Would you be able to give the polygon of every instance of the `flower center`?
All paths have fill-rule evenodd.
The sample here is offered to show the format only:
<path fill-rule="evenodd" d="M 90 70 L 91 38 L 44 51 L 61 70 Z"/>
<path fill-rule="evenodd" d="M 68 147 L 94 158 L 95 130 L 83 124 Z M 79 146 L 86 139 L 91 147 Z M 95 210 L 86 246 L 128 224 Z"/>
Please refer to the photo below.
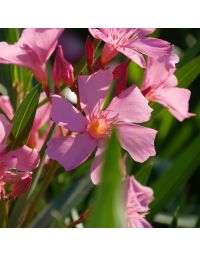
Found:
<path fill-rule="evenodd" d="M 87 129 L 91 136 L 98 139 L 99 138 L 103 138 L 110 134 L 110 129 L 111 129 L 109 124 L 106 119 L 107 118 L 102 117 L 98 118 L 99 117 L 94 117 L 89 123 Z"/>

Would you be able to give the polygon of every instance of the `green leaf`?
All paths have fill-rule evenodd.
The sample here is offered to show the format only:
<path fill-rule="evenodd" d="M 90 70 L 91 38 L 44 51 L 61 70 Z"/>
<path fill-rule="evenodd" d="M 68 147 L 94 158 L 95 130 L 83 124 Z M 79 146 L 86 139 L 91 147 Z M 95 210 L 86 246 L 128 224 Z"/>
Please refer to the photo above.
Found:
<path fill-rule="evenodd" d="M 177 206 L 177 207 L 173 215 L 173 216 L 170 226 L 172 228 L 177 228 L 178 226 L 178 216 L 180 208 L 180 206 Z"/>
<path fill-rule="evenodd" d="M 7 90 L 7 93 L 11 101 L 11 103 L 13 107 L 13 109 L 16 109 L 16 103 L 17 95 L 13 87 L 12 86 L 12 74 L 11 69 L 12 69 L 10 65 L 0 65 L 0 82 L 4 85 Z"/>
<path fill-rule="evenodd" d="M 94 228 L 106 228 L 125 227 L 123 198 L 122 181 L 121 172 L 119 167 L 120 151 L 120 147 L 117 141 L 117 136 L 115 130 L 114 130 L 111 137 L 108 141 L 103 163 L 102 174 L 102 181 L 99 186 L 95 192 L 94 199 L 94 207 L 92 210 L 91 215 L 86 225 L 87 227 Z"/>
<path fill-rule="evenodd" d="M 149 179 L 152 169 L 154 165 L 154 161 L 151 159 L 150 159 L 146 161 L 143 166 L 135 175 L 136 180 L 142 184 L 142 185 L 146 185 Z"/>
<path fill-rule="evenodd" d="M 17 42 L 19 38 L 19 29 L 17 28 L 8 28 L 7 35 L 7 41 L 9 44 L 13 44 Z"/>
<path fill-rule="evenodd" d="M 190 177 L 194 173 L 200 162 L 200 146 L 199 148 L 200 142 L 200 135 L 193 140 L 191 144 L 186 147 L 184 151 L 176 158 L 174 162 L 164 173 L 158 180 L 156 180 L 152 187 L 154 193 L 155 199 L 151 205 L 151 211 L 150 218 L 156 213 L 161 210 L 176 193 L 178 189 L 185 184 Z"/>
<path fill-rule="evenodd" d="M 200 56 L 197 57 L 186 64 L 182 67 L 178 69 L 177 70 L 175 74 L 176 75 L 179 82 L 178 85 L 179 87 L 183 87 L 185 88 L 189 87 L 191 83 L 195 80 L 200 73 Z"/>
<path fill-rule="evenodd" d="M 52 222 L 53 218 L 53 213 L 58 211 L 63 218 L 63 225 L 64 223 L 64 217 L 65 217 L 70 213 L 71 209 L 75 208 L 81 202 L 82 202 L 92 189 L 93 185 L 89 176 L 90 175 L 87 175 L 77 180 L 64 192 L 57 198 L 55 200 L 45 207 L 43 211 L 37 215 L 30 225 L 30 227 L 41 227 L 39 228 L 49 227 Z"/>
<path fill-rule="evenodd" d="M 34 87 L 24 99 L 22 103 L 20 104 L 15 113 L 13 120 L 13 126 L 8 140 L 9 142 L 9 149 L 14 149 L 20 146 L 25 144 L 31 130 L 34 119 L 38 104 L 41 88 L 38 84 L 38 86 Z"/>

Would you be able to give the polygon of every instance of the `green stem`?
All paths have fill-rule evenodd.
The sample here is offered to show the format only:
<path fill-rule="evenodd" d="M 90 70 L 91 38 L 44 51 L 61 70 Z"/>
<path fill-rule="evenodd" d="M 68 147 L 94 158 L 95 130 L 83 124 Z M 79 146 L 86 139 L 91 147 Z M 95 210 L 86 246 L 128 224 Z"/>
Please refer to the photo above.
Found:
<path fill-rule="evenodd" d="M 44 194 L 50 183 L 52 179 L 53 178 L 58 166 L 58 164 L 56 161 L 52 161 L 49 170 L 46 175 L 44 179 L 40 189 L 37 194 L 33 200 L 29 202 L 29 207 L 26 212 L 24 217 L 20 225 L 20 227 L 27 227 L 27 226 L 31 220 L 37 208 L 38 204 L 40 200 L 41 199 L 42 199 Z"/>
<path fill-rule="evenodd" d="M 9 227 L 9 223 L 8 214 L 9 208 L 8 201 L 3 200 L 2 202 L 3 210 L 4 225 L 4 227 Z"/>
<path fill-rule="evenodd" d="M 40 158 L 41 160 L 40 165 L 35 172 L 36 174 L 36 175 L 33 182 L 27 198 L 31 198 L 30 197 L 35 189 L 41 176 L 42 172 L 45 162 L 46 155 L 45 152 L 48 141 L 50 140 L 54 133 L 56 125 L 57 124 L 53 123 L 48 133 L 44 143 L 40 151 Z"/>

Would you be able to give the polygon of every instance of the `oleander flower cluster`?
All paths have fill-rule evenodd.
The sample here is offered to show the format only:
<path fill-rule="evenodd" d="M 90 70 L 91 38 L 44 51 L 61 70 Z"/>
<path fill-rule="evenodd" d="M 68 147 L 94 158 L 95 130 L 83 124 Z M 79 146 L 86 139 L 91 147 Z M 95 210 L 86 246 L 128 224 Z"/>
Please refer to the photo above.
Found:
<path fill-rule="evenodd" d="M 115 128 L 121 149 L 122 174 L 121 181 L 124 193 L 125 218 L 128 227 L 151 227 L 150 223 L 146 220 L 146 216 L 149 212 L 149 205 L 154 199 L 153 190 L 149 187 L 140 184 L 135 177 L 126 171 L 124 156 L 128 157 L 134 162 L 143 163 L 156 155 L 155 140 L 160 131 L 147 125 L 154 118 L 153 104 L 158 103 L 168 110 L 173 117 L 181 122 L 195 114 L 189 112 L 189 102 L 191 94 L 188 89 L 178 87 L 178 82 L 175 73 L 179 57 L 174 51 L 174 47 L 170 42 L 150 36 L 156 29 L 138 28 L 89 28 L 85 47 L 84 64 L 81 68 L 74 65 L 64 57 L 63 48 L 59 41 L 64 29 L 31 29 L 23 29 L 18 41 L 13 44 L 6 42 L 0 42 L 0 65 L 9 65 L 15 67 L 23 67 L 31 73 L 37 83 L 41 85 L 41 91 L 39 101 L 27 139 L 18 147 L 13 147 L 12 134 L 15 123 L 15 109 L 8 95 L 0 95 L 0 200 L 5 201 L 13 200 L 29 192 L 38 171 L 42 165 L 48 169 L 52 162 L 57 162 L 66 172 L 73 171 L 91 158 L 91 164 L 89 170 L 92 183 L 97 186 L 101 186 L 103 162 L 107 141 Z M 128 73 L 131 61 L 143 69 L 144 73 L 142 84 L 129 84 Z M 70 97 L 66 97 L 66 88 L 75 96 L 76 100 L 72 101 Z M 18 94 L 19 107 L 25 96 L 23 92 Z M 54 59 L 52 71 L 47 67 L 50 60 Z M 96 47 L 100 44 L 98 58 L 95 52 Z M 53 81 L 50 86 L 49 75 Z M 122 61 L 116 62 L 117 57 Z M 54 125 L 54 132 L 50 131 Z"/>

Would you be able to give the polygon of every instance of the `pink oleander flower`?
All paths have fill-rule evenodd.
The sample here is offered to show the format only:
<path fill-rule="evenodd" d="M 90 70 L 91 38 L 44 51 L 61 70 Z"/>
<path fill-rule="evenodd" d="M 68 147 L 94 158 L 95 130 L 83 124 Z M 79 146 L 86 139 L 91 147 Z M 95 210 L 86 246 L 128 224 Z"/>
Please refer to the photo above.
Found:
<path fill-rule="evenodd" d="M 74 81 L 74 73 L 73 66 L 64 58 L 62 46 L 58 44 L 57 51 L 53 67 L 53 78 L 55 86 L 56 92 L 59 92 L 59 89 L 62 84 L 68 85 L 71 87 L 73 87 Z"/>
<path fill-rule="evenodd" d="M 128 226 L 128 227 L 133 228 L 150 228 L 151 224 L 145 219 L 145 217 L 148 213 L 149 210 L 148 205 L 152 202 L 154 198 L 153 196 L 153 192 L 151 188 L 142 185 L 132 176 L 127 176 L 125 179 L 125 201 L 126 215 Z"/>
<path fill-rule="evenodd" d="M 29 171 L 34 169 L 38 166 L 39 162 L 40 161 L 38 152 L 34 149 L 32 149 L 26 146 L 23 146 L 17 149 L 9 151 L 7 151 L 7 139 L 11 130 L 12 126 L 12 124 L 7 120 L 5 116 L 0 114 L 0 173 L 1 173 L 10 169 L 16 169 L 22 171 Z"/>
<path fill-rule="evenodd" d="M 109 61 L 119 52 L 120 52 L 129 58 L 143 68 L 145 68 L 146 64 L 144 58 L 142 54 L 155 58 L 159 56 L 165 55 L 169 53 L 171 49 L 170 43 L 160 39 L 148 37 L 149 34 L 153 33 L 155 29 L 137 28 L 102 28 L 98 29 L 89 29 L 90 33 L 97 39 L 103 40 L 106 44 L 104 46 L 102 54 L 101 59 L 102 64 L 106 64 Z"/>
<path fill-rule="evenodd" d="M 30 172 L 17 172 L 5 171 L 1 171 L 0 174 L 0 200 L 3 199 L 3 200 L 14 199 L 17 197 L 18 197 L 27 192 L 32 182 L 32 173 Z M 7 191 L 8 189 L 9 186 L 9 191 Z"/>
<path fill-rule="evenodd" d="M 188 112 L 189 106 L 189 101 L 191 93 L 188 89 L 180 88 L 176 87 L 178 83 L 176 76 L 175 77 L 174 73 L 176 69 L 174 64 L 178 62 L 178 56 L 174 54 L 163 56 L 156 59 L 154 58 L 148 58 L 147 67 L 145 71 L 144 78 L 141 90 L 144 96 L 150 101 L 159 103 L 168 109 L 170 113 L 176 117 L 180 122 L 187 118 L 188 118 L 194 115 Z"/>
<path fill-rule="evenodd" d="M 46 64 L 51 55 L 55 49 L 57 44 L 57 41 L 64 29 L 34 28 L 30 28 L 28 29 L 24 29 L 20 38 L 16 43 L 11 45 L 5 42 L 0 42 L 0 63 L 5 64 L 14 64 L 20 66 L 25 67 L 31 70 L 38 81 L 42 84 L 46 86 L 48 83 L 48 78 L 46 68 Z"/>
<path fill-rule="evenodd" d="M 62 137 L 53 139 L 48 143 L 47 154 L 51 159 L 57 160 L 60 164 L 64 166 L 65 170 L 69 171 L 77 167 L 87 159 L 97 146 L 96 155 L 91 168 L 91 176 L 92 180 L 95 184 L 99 182 L 101 168 L 102 156 L 104 149 L 105 140 L 110 134 L 113 125 L 117 128 L 120 142 L 123 148 L 128 151 L 132 158 L 136 161 L 143 162 L 151 156 L 155 156 L 154 142 L 156 131 L 152 129 L 140 126 L 133 123 L 141 123 L 149 120 L 152 109 L 148 106 L 148 102 L 143 96 L 138 88 L 134 85 L 122 92 L 119 96 L 115 97 L 109 105 L 103 111 L 102 108 L 111 83 L 113 78 L 112 73 L 108 70 L 103 71 L 101 70 L 91 75 L 78 77 L 78 85 L 80 101 L 80 105 L 86 116 L 77 110 L 70 102 L 58 95 L 52 95 L 52 112 L 51 116 L 53 121 L 59 125 L 71 131 L 75 132 L 72 136 Z"/>
<path fill-rule="evenodd" d="M 42 134 L 42 136 L 39 135 L 39 130 L 45 126 L 45 125 L 49 125 L 51 121 L 50 122 L 51 104 L 49 103 L 47 103 L 37 109 L 33 125 L 31 129 L 27 145 L 32 148 L 36 148 L 39 150 L 40 150 L 45 140 L 47 131 Z M 8 96 L 0 96 L 0 107 L 4 112 L 10 120 L 12 120 L 14 115 L 12 106 L 10 100 Z M 40 103 L 45 97 L 45 93 L 42 93 L 40 97 Z"/>

